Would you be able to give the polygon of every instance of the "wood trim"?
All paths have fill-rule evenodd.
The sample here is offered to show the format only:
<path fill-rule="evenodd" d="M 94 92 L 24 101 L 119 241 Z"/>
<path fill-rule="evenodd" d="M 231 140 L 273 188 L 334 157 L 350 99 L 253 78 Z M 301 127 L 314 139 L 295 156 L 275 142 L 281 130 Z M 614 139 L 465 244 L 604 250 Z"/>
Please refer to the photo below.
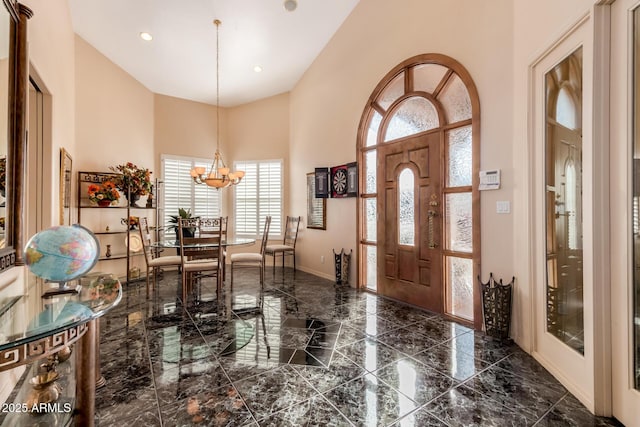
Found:
<path fill-rule="evenodd" d="M 447 187 L 443 189 L 443 193 L 445 194 L 462 193 L 467 193 L 472 192 L 472 186 L 462 186 L 460 187 Z"/>
<path fill-rule="evenodd" d="M 449 81 L 451 77 L 452 77 L 454 73 L 452 69 L 450 68 L 445 74 L 438 85 L 434 91 L 434 96 L 437 97 L 441 94 L 440 93 Z"/>
<path fill-rule="evenodd" d="M 32 10 L 21 4 L 17 4 L 18 21 L 11 20 L 11 32 L 9 68 L 10 83 L 9 100 L 8 142 L 7 153 L 7 245 L 15 250 L 15 265 L 24 265 L 22 251 L 24 240 L 23 222 L 24 216 L 24 201 L 26 192 L 25 179 L 26 151 L 27 125 L 27 94 L 29 82 L 28 75 L 27 22 L 33 15 Z"/>

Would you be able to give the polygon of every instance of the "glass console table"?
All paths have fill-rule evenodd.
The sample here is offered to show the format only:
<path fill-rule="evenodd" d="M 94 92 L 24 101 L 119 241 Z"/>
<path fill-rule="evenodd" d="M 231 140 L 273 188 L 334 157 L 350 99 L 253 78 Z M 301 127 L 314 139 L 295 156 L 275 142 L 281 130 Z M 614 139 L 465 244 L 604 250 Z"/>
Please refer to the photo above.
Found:
<path fill-rule="evenodd" d="M 50 425 L 44 418 L 49 417 L 54 424 L 67 425 L 73 416 L 76 425 L 93 426 L 94 422 L 96 384 L 101 377 L 99 371 L 99 318 L 119 303 L 122 297 L 121 284 L 115 275 L 109 274 L 88 275 L 80 279 L 80 291 L 76 293 L 49 293 L 44 298 L 41 280 L 28 273 L 30 284 L 26 294 L 0 299 L 0 372 L 36 362 L 51 360 L 57 354 L 68 351 L 70 345 L 75 343 L 73 350 L 75 357 L 75 402 L 41 407 L 46 414 L 34 409 L 32 401 L 15 401 L 2 406 L 7 409 L 4 425 L 32 424 L 42 421 Z M 51 373 L 39 372 L 30 382 L 36 381 Z M 73 384 L 72 379 L 67 379 L 67 384 Z M 25 381 L 24 387 L 32 386 Z M 24 423 L 19 418 L 27 417 Z"/>

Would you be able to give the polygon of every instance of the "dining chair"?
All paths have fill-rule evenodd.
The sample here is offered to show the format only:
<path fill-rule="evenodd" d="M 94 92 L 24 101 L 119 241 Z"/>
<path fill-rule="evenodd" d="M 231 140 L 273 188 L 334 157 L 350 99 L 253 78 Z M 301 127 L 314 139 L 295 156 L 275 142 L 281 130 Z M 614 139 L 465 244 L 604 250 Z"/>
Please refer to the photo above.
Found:
<path fill-rule="evenodd" d="M 214 235 L 219 232 L 221 236 L 222 242 L 225 242 L 227 238 L 228 217 L 223 217 L 219 218 L 202 218 L 200 225 L 200 231 L 201 237 L 206 237 L 209 235 Z M 222 281 L 226 280 L 226 265 L 227 253 L 226 248 L 227 247 L 223 246 L 222 251 L 221 265 L 222 273 Z M 220 222 L 220 226 L 218 228 L 218 222 Z"/>
<path fill-rule="evenodd" d="M 177 267 L 181 266 L 181 257 L 176 255 L 168 256 L 159 256 L 159 251 L 151 249 L 152 240 L 147 217 L 141 217 L 139 220 L 139 229 L 146 266 L 146 285 L 147 297 L 149 296 L 150 274 L 153 277 L 152 288 L 155 292 L 156 282 L 156 277 L 159 269 L 163 267 L 175 266 Z"/>
<path fill-rule="evenodd" d="M 260 270 L 260 284 L 264 285 L 264 279 L 265 253 L 271 221 L 271 216 L 267 216 L 265 219 L 264 229 L 261 242 L 260 253 L 235 253 L 230 255 L 231 271 L 231 287 L 233 287 L 234 268 L 241 267 L 258 267 Z"/>
<path fill-rule="evenodd" d="M 295 249 L 301 216 L 295 217 L 287 216 L 285 226 L 283 243 L 281 244 L 267 245 L 265 249 L 265 255 L 269 255 L 273 257 L 273 271 L 275 275 L 276 256 L 281 255 L 282 257 L 282 265 L 284 271 L 285 261 L 285 255 L 293 255 L 293 267 L 295 273 L 296 267 Z"/>
<path fill-rule="evenodd" d="M 223 226 L 223 218 L 205 219 L 194 218 L 186 219 L 180 218 L 179 223 L 180 242 L 181 254 L 183 302 L 186 302 L 187 294 L 192 288 L 193 282 L 203 277 L 215 277 L 218 296 L 220 296 L 222 284 L 220 271 L 221 267 L 222 247 L 221 230 Z M 196 230 L 193 237 L 188 236 L 185 230 Z M 200 230 L 206 228 L 207 232 L 203 237 Z"/>

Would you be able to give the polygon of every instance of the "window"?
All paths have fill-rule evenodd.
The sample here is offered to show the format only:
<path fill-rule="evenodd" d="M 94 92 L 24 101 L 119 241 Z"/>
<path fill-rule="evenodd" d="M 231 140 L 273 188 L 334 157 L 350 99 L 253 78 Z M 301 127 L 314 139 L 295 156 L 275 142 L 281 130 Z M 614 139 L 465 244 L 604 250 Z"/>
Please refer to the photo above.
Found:
<path fill-rule="evenodd" d="M 282 160 L 268 160 L 264 161 L 239 161 L 234 163 L 234 170 L 245 170 L 245 175 L 241 182 L 234 187 L 235 193 L 234 213 L 235 223 L 235 234 L 239 236 L 258 236 L 262 231 L 266 216 L 270 215 L 272 219 L 270 230 L 270 235 L 282 235 Z"/>
<path fill-rule="evenodd" d="M 162 164 L 163 190 L 162 199 L 160 204 L 162 211 L 161 215 L 164 226 L 166 227 L 171 216 L 177 215 L 179 208 L 189 209 L 192 215 L 210 218 L 221 216 L 221 200 L 220 191 L 203 184 L 195 184 L 190 175 L 190 170 L 195 166 L 210 167 L 210 160 L 163 155 L 161 159 Z M 165 229 L 165 239 L 175 239 L 174 231 Z"/>
<path fill-rule="evenodd" d="M 399 212 L 397 216 L 399 221 L 398 227 L 399 233 L 399 244 L 414 246 L 415 236 L 415 204 L 414 189 L 415 185 L 413 172 L 409 169 L 405 167 L 399 175 L 399 189 L 398 194 L 399 198 L 398 202 Z"/>

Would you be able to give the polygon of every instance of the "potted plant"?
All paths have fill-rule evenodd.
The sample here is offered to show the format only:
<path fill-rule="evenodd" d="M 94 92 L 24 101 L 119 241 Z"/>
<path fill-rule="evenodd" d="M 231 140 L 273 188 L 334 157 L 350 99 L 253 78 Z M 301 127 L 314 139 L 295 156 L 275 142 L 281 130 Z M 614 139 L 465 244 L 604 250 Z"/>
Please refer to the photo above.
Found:
<path fill-rule="evenodd" d="M 179 240 L 179 219 L 188 219 L 193 218 L 189 209 L 179 208 L 178 211 L 178 215 L 170 215 L 169 225 L 168 230 L 174 230 L 176 236 L 176 240 Z M 186 237 L 193 237 L 195 229 L 186 229 L 182 231 Z"/>

